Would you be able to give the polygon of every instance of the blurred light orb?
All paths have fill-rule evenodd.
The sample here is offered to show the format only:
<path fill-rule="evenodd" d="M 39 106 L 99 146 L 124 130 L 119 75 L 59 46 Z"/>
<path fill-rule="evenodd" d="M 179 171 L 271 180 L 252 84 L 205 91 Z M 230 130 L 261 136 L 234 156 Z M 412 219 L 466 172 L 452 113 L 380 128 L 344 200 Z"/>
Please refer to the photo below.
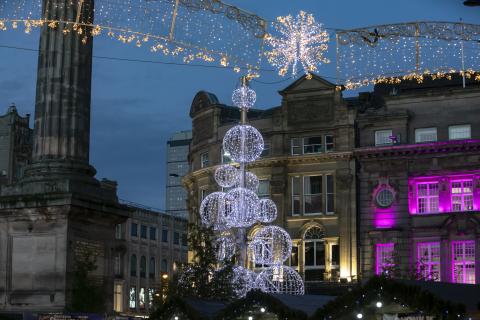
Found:
<path fill-rule="evenodd" d="M 216 252 L 216 255 L 217 261 L 222 262 L 231 259 L 235 253 L 236 245 L 235 247 L 235 242 L 231 236 L 221 236 L 216 239 L 215 239 L 213 244 Z"/>
<path fill-rule="evenodd" d="M 200 209 L 200 217 L 203 224 L 208 227 L 213 227 L 214 230 L 218 231 L 222 231 L 228 229 L 227 222 L 225 218 L 226 204 L 225 200 L 226 194 L 222 192 L 213 192 L 205 197 L 201 204 Z"/>
<path fill-rule="evenodd" d="M 233 91 L 232 96 L 232 101 L 235 106 L 241 109 L 244 109 L 248 111 L 249 109 L 253 107 L 256 101 L 256 92 L 252 89 L 250 88 L 246 85 L 241 85 L 241 86 Z"/>
<path fill-rule="evenodd" d="M 254 272 L 247 269 L 241 266 L 237 265 L 233 267 L 233 279 L 232 277 L 233 290 L 236 296 L 240 298 L 245 297 L 248 292 L 256 287 L 256 275 Z"/>
<path fill-rule="evenodd" d="M 290 257 L 292 248 L 292 241 L 290 236 L 283 228 L 276 226 L 267 226 L 259 230 L 254 236 L 249 246 L 249 252 L 251 255 L 254 263 L 268 265 L 281 264 L 287 260 Z"/>
<path fill-rule="evenodd" d="M 261 199 L 259 203 L 259 209 L 257 218 L 259 222 L 266 223 L 270 223 L 274 221 L 277 217 L 277 208 L 274 202 L 270 199 Z"/>
<path fill-rule="evenodd" d="M 259 208 L 259 199 L 256 193 L 245 188 L 234 188 L 227 193 L 225 197 L 225 218 L 228 226 L 230 227 L 241 228 L 248 227 L 254 224 L 256 221 Z"/>
<path fill-rule="evenodd" d="M 304 286 L 303 281 L 300 275 L 293 269 L 289 267 L 281 265 L 274 265 L 262 271 L 258 276 L 256 282 L 257 287 L 262 291 L 266 293 L 283 294 L 300 295 L 304 295 Z"/>
<path fill-rule="evenodd" d="M 232 160 L 241 163 L 247 163 L 252 162 L 258 159 L 263 151 L 264 145 L 263 137 L 257 129 L 249 125 L 237 125 L 228 130 L 223 141 L 223 147 L 225 151 L 229 153 Z"/>
<path fill-rule="evenodd" d="M 259 184 L 259 180 L 257 176 L 254 173 L 250 172 L 245 172 L 244 181 L 244 187 L 256 193 L 258 192 Z M 242 177 L 240 176 L 241 172 L 239 172 L 239 176 L 237 180 L 237 187 L 242 187 L 241 182 L 242 184 Z"/>
<path fill-rule="evenodd" d="M 214 178 L 218 185 L 225 188 L 229 188 L 237 184 L 238 184 L 239 173 L 238 169 L 231 165 L 222 165 L 215 170 Z"/>

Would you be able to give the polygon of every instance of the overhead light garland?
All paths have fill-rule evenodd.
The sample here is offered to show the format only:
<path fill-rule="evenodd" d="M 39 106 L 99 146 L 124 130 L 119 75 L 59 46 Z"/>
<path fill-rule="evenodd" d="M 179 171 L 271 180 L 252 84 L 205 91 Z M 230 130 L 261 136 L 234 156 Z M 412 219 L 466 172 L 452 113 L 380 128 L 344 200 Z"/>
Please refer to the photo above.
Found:
<path fill-rule="evenodd" d="M 260 199 L 257 195 L 259 183 L 258 177 L 254 173 L 246 171 L 246 164 L 256 161 L 263 151 L 264 141 L 258 130 L 247 124 L 247 112 L 253 106 L 255 94 L 248 86 L 246 77 L 244 77 L 240 86 L 233 95 L 234 102 L 241 110 L 241 123 L 230 129 L 226 134 L 223 141 L 224 151 L 229 152 L 231 159 L 238 163 L 239 168 L 229 165 L 219 166 L 215 171 L 215 180 L 222 188 L 234 188 L 224 192 L 215 192 L 207 196 L 202 202 L 200 208 L 200 217 L 203 224 L 214 229 L 220 235 L 214 241 L 219 263 L 223 263 L 237 251 L 236 264 L 233 270 L 235 276 L 232 280 L 237 297 L 244 297 L 251 289 L 259 289 L 265 292 L 291 294 L 304 294 L 303 281 L 296 271 L 282 264 L 290 257 L 292 249 L 292 241 L 288 233 L 279 226 L 270 226 L 262 227 L 254 237 L 251 243 L 247 245 L 246 229 L 257 223 L 271 223 L 277 218 L 277 209 L 275 203 L 269 199 Z M 253 263 L 259 263 L 270 266 L 258 275 L 252 271 L 246 269 L 248 255 Z M 225 231 L 236 236 L 235 241 L 225 235 Z"/>
<path fill-rule="evenodd" d="M 331 62 L 324 56 L 328 48 L 329 35 L 327 31 L 323 29 L 322 25 L 316 22 L 312 14 L 301 11 L 296 17 L 290 15 L 278 17 L 276 22 L 272 23 L 274 30 L 274 34 L 267 34 L 265 39 L 269 49 L 265 53 L 268 60 L 272 65 L 278 69 L 279 75 L 283 76 L 287 74 L 290 69 L 293 76 L 295 76 L 299 70 L 299 64 L 303 68 L 303 72 L 310 78 L 312 72 L 317 72 L 319 64 Z"/>

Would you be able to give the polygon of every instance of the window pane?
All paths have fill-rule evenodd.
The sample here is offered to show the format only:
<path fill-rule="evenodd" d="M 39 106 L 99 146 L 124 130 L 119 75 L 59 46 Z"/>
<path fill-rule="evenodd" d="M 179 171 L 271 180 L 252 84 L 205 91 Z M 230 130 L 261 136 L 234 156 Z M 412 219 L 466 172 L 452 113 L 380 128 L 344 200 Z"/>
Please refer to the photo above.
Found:
<path fill-rule="evenodd" d="M 261 199 L 262 198 L 270 197 L 270 181 L 268 180 L 261 180 L 259 182 L 258 195 Z"/>
<path fill-rule="evenodd" d="M 162 242 L 166 242 L 164 243 L 168 242 L 168 231 L 167 229 L 163 229 L 162 232 Z"/>
<path fill-rule="evenodd" d="M 322 196 L 320 195 L 305 195 L 304 198 L 304 206 L 305 212 L 306 214 L 313 213 L 322 213 L 322 206 L 323 208 L 322 201 Z"/>
<path fill-rule="evenodd" d="M 305 265 L 308 266 L 314 266 L 314 242 L 305 242 Z"/>
<path fill-rule="evenodd" d="M 141 238 L 142 238 L 146 239 L 147 237 L 147 226 L 141 225 Z"/>
<path fill-rule="evenodd" d="M 301 155 L 302 153 L 302 139 L 300 138 L 295 138 L 291 139 L 291 145 L 292 155 Z"/>
<path fill-rule="evenodd" d="M 133 237 L 137 237 L 138 227 L 136 223 L 132 223 L 131 226 L 131 236 Z"/>
<path fill-rule="evenodd" d="M 324 266 L 325 264 L 325 246 L 323 242 L 315 242 L 316 246 L 316 266 Z"/>
<path fill-rule="evenodd" d="M 308 176 L 304 177 L 304 194 L 318 194 L 322 193 L 322 176 Z"/>
<path fill-rule="evenodd" d="M 304 179 L 304 213 L 319 213 L 323 212 L 322 190 L 323 176 L 305 176 Z"/>
<path fill-rule="evenodd" d="M 429 243 L 417 243 L 417 276 L 419 280 L 440 281 L 440 242 L 433 242 Z"/>
<path fill-rule="evenodd" d="M 137 260 L 136 255 L 132 255 L 131 258 L 131 262 L 130 266 L 131 276 L 136 276 L 137 274 Z"/>
<path fill-rule="evenodd" d="M 300 202 L 301 186 L 301 182 L 300 177 L 292 177 L 292 214 L 299 214 L 301 213 Z"/>
<path fill-rule="evenodd" d="M 303 150 L 304 154 L 319 153 L 323 151 L 322 148 L 322 138 L 320 137 L 307 137 L 309 138 L 304 138 L 304 146 Z"/>
<path fill-rule="evenodd" d="M 379 275 L 383 274 L 388 275 L 391 271 L 394 265 L 393 257 L 394 247 L 394 243 L 388 243 L 384 244 L 376 244 L 376 274 Z"/>
<path fill-rule="evenodd" d="M 290 258 L 291 263 L 290 264 L 292 268 L 298 267 L 298 246 L 292 246 L 291 259 Z"/>
<path fill-rule="evenodd" d="M 375 131 L 375 145 L 379 146 L 380 145 L 388 145 L 392 144 L 392 140 L 390 138 L 393 134 L 392 135 L 392 130 L 378 130 L 380 131 Z"/>
<path fill-rule="evenodd" d="M 332 245 L 331 250 L 332 250 L 331 255 L 331 261 L 332 266 L 339 266 L 340 262 L 340 256 L 339 245 Z"/>
<path fill-rule="evenodd" d="M 135 309 L 136 307 L 136 288 L 137 287 L 133 286 L 130 288 L 129 297 L 129 306 L 131 309 Z"/>
<path fill-rule="evenodd" d="M 328 175 L 326 176 L 327 182 L 327 213 L 333 213 L 335 210 L 334 189 L 334 180 L 333 175 Z"/>
<path fill-rule="evenodd" d="M 437 141 L 437 128 L 421 128 L 415 130 L 415 142 L 419 143 L 422 142 L 428 142 Z"/>
<path fill-rule="evenodd" d="M 453 282 L 458 283 L 475 284 L 475 241 L 456 241 L 452 243 L 453 259 L 452 263 L 453 277 Z"/>
<path fill-rule="evenodd" d="M 327 152 L 335 150 L 334 149 L 334 140 L 332 135 L 326 135 L 325 138 L 325 149 Z"/>
<path fill-rule="evenodd" d="M 471 137 L 471 125 L 467 124 L 469 125 L 462 125 L 450 126 L 449 129 L 449 138 L 450 140 L 461 139 L 470 139 Z"/>
<path fill-rule="evenodd" d="M 150 227 L 150 240 L 156 240 L 156 228 L 154 227 Z"/>
<path fill-rule="evenodd" d="M 178 232 L 174 232 L 174 237 L 173 241 L 175 245 L 179 245 L 179 238 L 180 236 Z"/>

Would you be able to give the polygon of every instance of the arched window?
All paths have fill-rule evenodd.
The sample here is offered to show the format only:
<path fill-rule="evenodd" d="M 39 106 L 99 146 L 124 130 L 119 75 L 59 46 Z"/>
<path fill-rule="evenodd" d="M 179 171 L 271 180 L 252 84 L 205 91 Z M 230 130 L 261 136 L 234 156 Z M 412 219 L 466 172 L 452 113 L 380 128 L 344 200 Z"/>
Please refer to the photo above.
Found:
<path fill-rule="evenodd" d="M 131 263 L 130 267 L 131 275 L 132 276 L 136 277 L 137 275 L 137 258 L 135 254 L 134 253 L 131 257 Z"/>
<path fill-rule="evenodd" d="M 325 251 L 324 230 L 319 227 L 315 226 L 310 228 L 305 232 L 304 237 L 304 254 L 305 276 L 305 281 L 319 281 L 324 280 L 325 262 Z"/>
<path fill-rule="evenodd" d="M 146 274 L 146 260 L 145 256 L 141 256 L 140 265 L 140 277 L 145 278 Z"/>
<path fill-rule="evenodd" d="M 151 257 L 149 265 L 149 278 L 154 279 L 155 277 L 155 258 L 153 257 Z"/>
<path fill-rule="evenodd" d="M 161 272 L 168 272 L 168 264 L 167 259 L 162 259 L 161 264 Z"/>

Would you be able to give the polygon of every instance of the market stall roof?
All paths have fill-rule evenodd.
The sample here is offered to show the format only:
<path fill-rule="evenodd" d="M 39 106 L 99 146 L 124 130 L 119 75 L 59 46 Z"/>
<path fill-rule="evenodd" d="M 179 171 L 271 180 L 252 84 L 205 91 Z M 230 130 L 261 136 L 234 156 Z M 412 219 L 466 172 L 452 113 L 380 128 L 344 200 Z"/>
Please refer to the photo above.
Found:
<path fill-rule="evenodd" d="M 334 300 L 337 296 L 315 295 L 305 295 L 301 296 L 293 295 L 287 295 L 273 294 L 272 296 L 279 300 L 289 308 L 298 310 L 303 312 L 309 316 L 309 317 L 313 315 L 317 309 L 322 307 L 330 301 Z"/>

